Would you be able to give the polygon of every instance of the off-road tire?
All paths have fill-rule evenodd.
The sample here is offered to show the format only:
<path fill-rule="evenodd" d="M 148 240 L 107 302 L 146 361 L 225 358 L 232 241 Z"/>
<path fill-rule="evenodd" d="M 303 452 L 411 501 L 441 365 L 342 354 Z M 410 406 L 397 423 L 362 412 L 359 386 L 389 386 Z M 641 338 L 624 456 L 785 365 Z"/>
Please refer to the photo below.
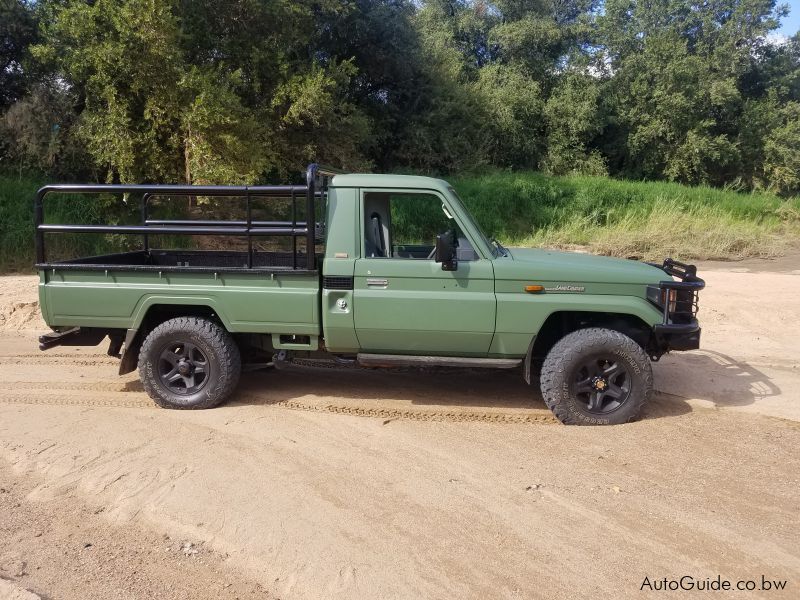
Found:
<path fill-rule="evenodd" d="M 541 390 L 545 403 L 562 423 L 580 425 L 606 425 L 626 423 L 638 417 L 644 405 L 652 396 L 653 382 L 652 370 L 649 358 L 641 346 L 629 337 L 617 331 L 600 328 L 586 328 L 568 334 L 555 344 L 546 357 L 541 371 Z M 620 361 L 630 378 L 628 397 L 619 407 L 605 414 L 592 413 L 574 392 L 574 383 L 583 364 L 603 356 L 610 356 Z"/>
<path fill-rule="evenodd" d="M 159 407 L 173 409 L 204 409 L 217 406 L 229 397 L 238 383 L 241 372 L 241 362 L 240 351 L 232 336 L 222 327 L 216 323 L 207 319 L 198 317 L 179 317 L 163 322 L 152 330 L 145 339 L 140 350 L 138 365 L 141 380 L 146 391 Z M 194 345 L 205 359 L 208 370 L 204 384 L 195 393 L 176 393 L 166 387 L 159 372 L 161 356 L 166 347 L 188 343 Z"/>

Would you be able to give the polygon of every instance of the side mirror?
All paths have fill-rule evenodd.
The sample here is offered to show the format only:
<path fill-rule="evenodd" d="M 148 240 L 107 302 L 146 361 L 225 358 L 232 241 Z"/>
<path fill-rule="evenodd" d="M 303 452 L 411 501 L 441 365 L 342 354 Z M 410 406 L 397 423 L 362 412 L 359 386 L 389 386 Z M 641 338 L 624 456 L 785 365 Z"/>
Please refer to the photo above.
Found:
<path fill-rule="evenodd" d="M 442 271 L 453 271 L 457 270 L 456 248 L 457 245 L 454 231 L 452 230 L 436 236 L 435 251 L 435 262 L 442 263 Z"/>

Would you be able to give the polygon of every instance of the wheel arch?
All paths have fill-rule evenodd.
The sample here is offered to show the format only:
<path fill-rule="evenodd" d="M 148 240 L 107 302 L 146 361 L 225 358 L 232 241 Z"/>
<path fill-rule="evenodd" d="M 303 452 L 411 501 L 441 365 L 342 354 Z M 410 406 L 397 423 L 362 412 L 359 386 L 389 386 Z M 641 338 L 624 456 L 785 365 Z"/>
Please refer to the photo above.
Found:
<path fill-rule="evenodd" d="M 649 354 L 653 334 L 652 326 L 636 314 L 620 312 L 565 310 L 550 313 L 530 343 L 523 366 L 526 383 L 531 384 L 533 373 L 538 361 L 539 365 L 551 348 L 566 335 L 575 331 L 591 327 L 600 327 L 617 331 L 631 338 Z"/>
<path fill-rule="evenodd" d="M 153 328 L 170 319 L 185 316 L 191 316 L 207 318 L 218 323 L 230 332 L 230 328 L 226 317 L 217 309 L 215 301 L 210 298 L 188 297 L 183 298 L 145 297 L 139 304 L 135 312 L 132 327 L 127 330 L 119 368 L 120 375 L 134 371 L 138 362 L 139 353 L 143 340 Z"/>

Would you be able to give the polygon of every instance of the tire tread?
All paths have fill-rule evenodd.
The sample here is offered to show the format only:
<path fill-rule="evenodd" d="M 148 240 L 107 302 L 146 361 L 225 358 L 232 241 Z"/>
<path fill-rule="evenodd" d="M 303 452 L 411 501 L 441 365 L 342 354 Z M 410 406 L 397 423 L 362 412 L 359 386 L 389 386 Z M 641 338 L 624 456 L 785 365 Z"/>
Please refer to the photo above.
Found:
<path fill-rule="evenodd" d="M 183 410 L 206 409 L 219 405 L 231 395 L 237 386 L 241 371 L 241 357 L 238 347 L 229 332 L 214 322 L 201 317 L 186 316 L 170 319 L 153 328 L 144 340 L 139 355 L 138 367 L 141 379 L 148 394 L 157 405 L 163 408 Z M 161 394 L 161 387 L 156 383 L 151 381 L 147 368 L 148 358 L 157 340 L 173 333 L 188 333 L 201 337 L 212 348 L 219 358 L 219 366 L 220 376 L 213 379 L 213 388 L 205 388 L 200 392 L 205 396 L 202 400 L 188 404 L 181 404 L 172 402 Z"/>
<path fill-rule="evenodd" d="M 653 381 L 652 368 L 647 354 L 633 339 L 618 331 L 609 329 L 592 327 L 578 330 L 566 335 L 556 343 L 547 355 L 542 366 L 540 383 L 543 399 L 558 420 L 565 424 L 589 425 L 593 423 L 588 419 L 579 418 L 565 401 L 560 391 L 568 376 L 568 366 L 578 359 L 588 350 L 603 345 L 623 348 L 637 358 L 642 368 L 641 373 L 644 380 L 644 394 L 635 395 L 627 401 L 632 403 L 626 410 L 624 419 L 613 419 L 613 424 L 625 423 L 637 419 L 645 403 L 652 397 Z"/>

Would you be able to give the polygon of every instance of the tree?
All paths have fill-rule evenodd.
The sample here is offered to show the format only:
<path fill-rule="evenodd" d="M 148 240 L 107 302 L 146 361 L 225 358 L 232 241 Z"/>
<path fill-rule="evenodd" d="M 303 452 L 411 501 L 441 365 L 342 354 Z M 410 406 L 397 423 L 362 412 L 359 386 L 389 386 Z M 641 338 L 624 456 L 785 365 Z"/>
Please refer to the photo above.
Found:
<path fill-rule="evenodd" d="M 169 2 L 160 0 L 100 0 L 91 4 L 72 0 L 62 5 L 50 4 L 51 18 L 44 25 L 42 43 L 33 48 L 34 55 L 45 64 L 51 64 L 69 85 L 84 95 L 85 104 L 78 123 L 79 133 L 96 162 L 107 171 L 106 180 L 128 183 L 146 181 L 178 181 L 185 171 L 181 164 L 183 140 L 180 135 L 180 102 L 178 91 L 184 64 L 178 46 L 179 30 Z"/>
<path fill-rule="evenodd" d="M 26 0 L 0 0 L 0 112 L 23 96 L 26 88 L 26 74 L 23 66 L 28 48 L 37 38 L 37 26 L 33 6 Z"/>
<path fill-rule="evenodd" d="M 478 78 L 474 86 L 484 106 L 487 115 L 488 159 L 491 164 L 504 167 L 522 167 L 535 168 L 539 165 L 545 146 L 543 110 L 545 104 L 540 84 L 519 65 L 491 64 L 480 69 Z"/>
<path fill-rule="evenodd" d="M 308 43 L 314 37 L 312 4 L 290 4 L 268 0 L 238 0 L 223 3 L 168 0 L 98 0 L 90 5 L 78 0 L 48 2 L 42 42 L 33 48 L 35 55 L 85 99 L 77 128 L 94 160 L 106 170 L 108 182 L 170 181 L 234 183 L 254 182 L 270 171 L 284 174 L 301 169 L 299 162 L 313 158 L 350 166 L 365 164 L 361 146 L 369 134 L 369 122 L 361 112 L 341 96 L 355 71 L 349 63 L 334 58 L 309 56 Z"/>
<path fill-rule="evenodd" d="M 585 73 L 573 72 L 561 78 L 560 82 L 547 101 L 544 111 L 547 127 L 547 154 L 543 163 L 544 170 L 550 173 L 559 175 L 576 173 L 598 175 L 606 174 L 605 161 L 598 150 L 591 147 L 605 126 L 605 119 L 601 112 L 600 95 L 602 91 L 601 83 L 594 77 Z"/>
<path fill-rule="evenodd" d="M 770 188 L 777 192 L 788 196 L 800 194 L 800 102 L 790 102 L 779 109 L 779 124 L 768 132 L 765 138 L 764 176 Z"/>
<path fill-rule="evenodd" d="M 635 0 L 608 0 L 605 14 L 599 21 L 600 38 L 613 75 L 607 86 L 616 127 L 604 144 L 613 165 L 628 175 L 658 179 L 666 178 L 683 182 L 720 184 L 733 180 L 742 169 L 743 158 L 738 137 L 747 100 L 749 82 L 766 45 L 766 34 L 776 28 L 783 10 L 772 0 L 730 0 L 700 5 L 684 0 L 658 0 L 646 3 Z"/>
<path fill-rule="evenodd" d="M 20 162 L 56 173 L 66 163 L 75 174 L 97 166 L 109 181 L 181 181 L 203 183 L 240 183 L 296 177 L 307 161 L 318 160 L 346 168 L 448 172 L 487 166 L 542 169 L 552 173 L 596 173 L 778 190 L 782 194 L 796 193 L 796 107 L 800 100 L 800 41 L 776 42 L 769 37 L 787 11 L 774 0 L 719 0 L 709 3 L 669 0 L 321 0 L 0 0 L 0 31 L 3 35 L 0 110 L 5 107 L 0 151 Z"/>
<path fill-rule="evenodd" d="M 83 175 L 89 175 L 90 160 L 81 141 L 77 139 L 74 124 L 78 115 L 75 109 L 77 100 L 73 94 L 56 83 L 45 81 L 33 87 L 27 96 L 16 102 L 7 110 L 0 130 L 6 132 L 8 158 L 20 168 L 49 173 L 60 178 L 72 178 Z"/>

